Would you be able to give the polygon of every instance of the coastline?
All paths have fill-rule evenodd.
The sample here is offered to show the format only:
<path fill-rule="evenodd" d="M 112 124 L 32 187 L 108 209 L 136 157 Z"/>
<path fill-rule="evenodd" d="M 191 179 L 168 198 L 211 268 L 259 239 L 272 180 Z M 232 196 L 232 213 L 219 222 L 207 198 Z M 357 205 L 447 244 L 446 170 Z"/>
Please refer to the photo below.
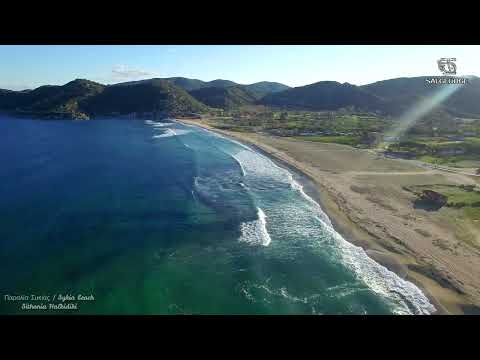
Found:
<path fill-rule="evenodd" d="M 381 239 L 367 227 L 359 226 L 359 222 L 352 220 L 352 212 L 344 206 L 345 199 L 341 192 L 326 181 L 330 174 L 326 172 L 322 173 L 322 178 L 315 172 L 315 168 L 310 164 L 298 161 L 292 157 L 286 152 L 261 141 L 267 138 L 263 135 L 258 135 L 254 138 L 251 133 L 238 133 L 214 128 L 203 121 L 184 119 L 178 119 L 181 123 L 200 127 L 234 139 L 250 146 L 279 165 L 289 170 L 297 181 L 303 186 L 305 193 L 317 202 L 330 219 L 336 231 L 347 241 L 363 248 L 369 257 L 404 279 L 413 283 L 422 290 L 437 311 L 433 314 L 465 314 L 464 309 L 469 306 L 477 307 L 449 287 L 445 285 L 445 280 L 437 273 L 433 271 L 429 272 L 417 262 L 416 254 L 402 253 L 396 247 Z M 330 176 L 334 176 L 334 171 Z"/>
<path fill-rule="evenodd" d="M 292 174 L 295 180 L 303 187 L 303 191 L 317 203 L 327 215 L 335 231 L 341 235 L 346 240 L 354 245 L 362 247 L 370 258 L 394 273 L 401 278 L 413 283 L 420 289 L 429 300 L 436 310 L 432 315 L 443 315 L 449 313 L 434 296 L 429 291 L 427 287 L 408 276 L 408 268 L 389 253 L 379 249 L 371 243 L 355 237 L 355 233 L 352 229 L 352 225 L 341 219 L 338 214 L 334 215 L 333 207 L 327 205 L 329 200 L 324 196 L 322 196 L 321 187 L 317 184 L 313 178 L 294 165 L 264 150 L 256 144 L 244 142 L 257 151 L 267 157 L 278 165 L 289 170 Z"/>

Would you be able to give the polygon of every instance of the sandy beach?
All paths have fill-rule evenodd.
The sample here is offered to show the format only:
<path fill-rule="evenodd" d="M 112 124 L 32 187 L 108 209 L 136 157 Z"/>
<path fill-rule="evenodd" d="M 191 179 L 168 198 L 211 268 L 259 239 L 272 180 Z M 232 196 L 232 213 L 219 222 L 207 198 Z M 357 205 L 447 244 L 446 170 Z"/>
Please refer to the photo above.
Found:
<path fill-rule="evenodd" d="M 474 227 L 456 219 L 456 210 L 444 207 L 435 212 L 413 207 L 414 195 L 403 188 L 407 186 L 429 184 L 472 184 L 476 181 L 468 176 L 423 168 L 411 162 L 384 158 L 370 151 L 357 149 L 345 145 L 317 143 L 303 140 L 252 133 L 234 132 L 216 129 L 206 120 L 180 120 L 186 124 L 200 126 L 252 145 L 305 178 L 303 184 L 307 193 L 316 199 L 331 219 L 337 231 L 347 240 L 365 249 L 369 256 L 395 273 L 419 286 L 437 309 L 437 314 L 451 314 L 480 313 L 480 251 L 476 244 L 480 244 L 479 234 Z"/>

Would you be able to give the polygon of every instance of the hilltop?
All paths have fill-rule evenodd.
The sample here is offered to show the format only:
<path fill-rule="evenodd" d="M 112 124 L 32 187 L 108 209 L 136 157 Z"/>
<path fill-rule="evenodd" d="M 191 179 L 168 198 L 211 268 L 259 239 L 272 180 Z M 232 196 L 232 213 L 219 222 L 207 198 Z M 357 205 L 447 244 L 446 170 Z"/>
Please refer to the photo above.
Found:
<path fill-rule="evenodd" d="M 194 113 L 206 111 L 207 107 L 190 96 L 186 91 L 166 80 L 160 79 L 157 79 L 146 82 L 139 82 L 121 86 L 106 86 L 102 92 L 96 96 L 89 99 L 84 104 L 84 108 L 87 113 L 94 115 L 107 115 L 136 113 L 159 112 L 167 115 L 180 115 L 186 113 Z"/>
<path fill-rule="evenodd" d="M 292 88 L 280 83 L 270 82 L 261 82 L 245 85 L 221 79 L 206 82 L 201 80 L 181 77 L 158 78 L 107 85 L 79 78 L 64 85 L 46 85 L 32 90 L 16 91 L 0 89 L 0 110 L 12 111 L 18 114 L 59 118 L 87 118 L 94 116 L 123 115 L 133 113 L 158 113 L 168 115 L 175 115 L 210 112 L 213 108 L 231 111 L 245 106 L 260 105 L 275 109 L 291 111 L 337 111 L 341 110 L 373 113 L 386 116 L 397 116 L 412 108 L 424 100 L 430 100 L 445 87 L 427 85 L 425 81 L 427 77 L 401 78 L 385 80 L 361 86 L 333 81 L 322 81 L 304 86 Z M 451 96 L 441 100 L 432 110 L 456 117 L 480 117 L 480 78 L 470 76 L 470 82 L 467 86 L 451 85 L 456 88 Z"/>
<path fill-rule="evenodd" d="M 374 95 L 363 90 L 357 86 L 346 83 L 342 84 L 334 81 L 323 81 L 312 84 L 306 86 L 298 87 L 267 95 L 259 101 L 261 104 L 290 109 L 319 110 L 336 110 L 347 107 L 353 107 L 361 109 L 377 109 L 381 107 L 381 99 Z"/>
<path fill-rule="evenodd" d="M 236 108 L 241 106 L 254 104 L 257 98 L 243 87 L 237 86 L 231 86 L 229 87 L 211 87 L 203 88 L 191 91 L 190 94 L 195 98 L 205 104 L 213 108 L 230 109 Z"/>
<path fill-rule="evenodd" d="M 342 83 L 331 81 L 324 81 L 304 86 L 292 88 L 281 92 L 271 93 L 259 100 L 259 104 L 290 110 L 311 110 L 320 111 L 329 110 L 333 111 L 345 108 L 351 108 L 357 111 L 379 112 L 392 115 L 398 115 L 414 106 L 422 100 L 432 97 L 438 92 L 442 90 L 442 86 L 428 86 L 425 81 L 428 77 L 414 77 L 412 78 L 400 78 L 385 80 L 362 86 L 358 86 L 347 83 Z M 442 110 L 454 116 L 480 116 L 480 103 L 476 100 L 480 99 L 480 79 L 476 77 L 471 77 L 467 86 L 450 85 L 459 88 L 451 96 L 437 105 L 437 110 Z"/>
<path fill-rule="evenodd" d="M 157 80 L 165 80 L 189 92 L 200 89 L 207 88 L 225 88 L 234 86 L 245 89 L 258 99 L 268 94 L 285 90 L 290 88 L 289 86 L 276 82 L 271 82 L 265 81 L 249 84 L 239 84 L 230 80 L 218 79 L 210 81 L 204 81 L 197 79 L 193 79 L 182 77 L 171 77 L 167 78 L 161 78 L 141 80 L 137 81 L 120 83 L 111 86 L 120 86 L 151 82 Z"/>
<path fill-rule="evenodd" d="M 165 80 L 158 79 L 146 82 L 136 82 L 119 86 L 108 86 L 82 79 L 78 79 L 61 86 L 43 86 L 27 92 L 5 91 L 0 92 L 0 109 L 9 110 L 19 114 L 52 118 L 74 118 L 83 119 L 98 116 L 121 115 L 139 112 L 160 112 L 166 115 L 177 115 L 185 113 L 205 112 L 208 108 L 193 98 L 184 90 Z"/>

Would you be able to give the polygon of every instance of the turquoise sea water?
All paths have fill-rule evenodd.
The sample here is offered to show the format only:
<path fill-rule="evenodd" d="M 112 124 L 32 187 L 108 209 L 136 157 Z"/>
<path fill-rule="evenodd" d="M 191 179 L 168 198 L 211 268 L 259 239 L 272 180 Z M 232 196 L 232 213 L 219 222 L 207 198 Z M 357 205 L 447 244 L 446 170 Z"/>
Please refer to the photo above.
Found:
<path fill-rule="evenodd" d="M 44 121 L 1 117 L 0 122 L 0 280 L 0 314 L 19 313 L 124 314 L 419 314 L 432 312 L 434 308 L 420 290 L 373 261 L 361 249 L 348 243 L 336 232 L 318 204 L 308 197 L 289 172 L 250 148 L 201 129 L 169 121 L 160 122 L 118 119 L 86 121 Z M 80 302 L 77 310 L 20 310 L 20 301 L 6 301 L 4 295 L 94 295 L 94 300 Z"/>

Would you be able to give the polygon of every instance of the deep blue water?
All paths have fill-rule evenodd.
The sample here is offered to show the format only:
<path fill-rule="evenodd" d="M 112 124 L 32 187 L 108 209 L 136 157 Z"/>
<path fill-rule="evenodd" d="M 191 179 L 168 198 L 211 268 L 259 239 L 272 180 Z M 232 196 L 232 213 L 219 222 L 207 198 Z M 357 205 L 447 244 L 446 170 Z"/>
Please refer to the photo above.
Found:
<path fill-rule="evenodd" d="M 307 196 L 288 171 L 247 147 L 201 129 L 176 123 L 118 119 L 83 121 L 49 121 L 8 118 L 3 115 L 0 119 L 0 293 L 0 313 L 30 313 L 19 308 L 19 302 L 5 301 L 4 295 L 94 294 L 95 300 L 81 303 L 78 310 L 65 310 L 66 313 L 115 314 L 361 314 L 428 313 L 433 309 L 424 295 L 413 285 L 401 279 L 366 256 L 362 249 L 350 244 L 334 231 L 328 218 L 317 204 Z M 33 313 L 61 313 L 59 310 L 38 311 Z"/>

